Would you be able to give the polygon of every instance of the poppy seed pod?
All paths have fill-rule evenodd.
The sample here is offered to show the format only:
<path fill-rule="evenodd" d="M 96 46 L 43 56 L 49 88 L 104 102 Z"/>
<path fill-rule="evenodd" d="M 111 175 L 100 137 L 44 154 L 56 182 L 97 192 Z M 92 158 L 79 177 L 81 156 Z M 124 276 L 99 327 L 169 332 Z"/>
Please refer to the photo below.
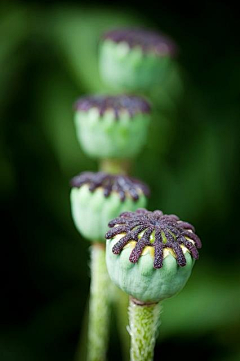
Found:
<path fill-rule="evenodd" d="M 149 188 L 143 183 L 136 179 L 121 175 L 114 175 L 101 172 L 94 173 L 92 172 L 83 172 L 72 179 L 71 184 L 72 188 L 70 196 L 71 200 L 71 207 L 73 219 L 76 227 L 83 236 L 88 239 L 95 242 L 105 242 L 105 236 L 108 226 L 109 219 L 116 217 L 121 212 L 128 210 L 134 211 L 141 206 L 146 206 L 146 198 L 149 194 Z"/>
<path fill-rule="evenodd" d="M 140 152 L 146 141 L 150 115 L 150 106 L 147 101 L 140 97 L 123 95 L 115 96 L 108 96 L 99 95 L 95 96 L 90 96 L 79 99 L 76 104 L 75 123 L 78 140 L 84 151 L 91 157 L 98 159 L 120 159 L 133 158 Z"/>
<path fill-rule="evenodd" d="M 117 89 L 142 90 L 146 90 L 150 87 L 161 82 L 166 75 L 171 59 L 176 54 L 176 45 L 166 36 L 146 29 L 132 28 L 124 28 L 120 29 L 115 29 L 108 32 L 103 35 L 100 48 L 100 72 L 104 80 L 113 87 Z"/>
<path fill-rule="evenodd" d="M 198 250 L 201 246 L 200 240 L 196 234 L 194 228 L 191 224 L 181 221 L 176 215 L 165 215 L 160 211 L 150 212 L 144 209 L 140 209 L 134 212 L 125 212 L 109 223 L 110 230 L 106 233 L 107 245 L 106 253 L 108 270 L 111 280 L 124 291 L 135 299 L 141 302 L 154 303 L 173 296 L 183 288 L 191 274 L 192 269 L 195 261 L 198 257 Z"/>

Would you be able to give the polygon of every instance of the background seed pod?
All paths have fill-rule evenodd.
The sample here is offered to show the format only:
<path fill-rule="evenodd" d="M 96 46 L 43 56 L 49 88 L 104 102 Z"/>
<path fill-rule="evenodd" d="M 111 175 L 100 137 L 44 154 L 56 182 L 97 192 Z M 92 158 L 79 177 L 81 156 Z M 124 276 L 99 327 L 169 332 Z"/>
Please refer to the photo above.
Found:
<path fill-rule="evenodd" d="M 83 98 L 78 101 L 76 107 L 75 120 L 76 132 L 79 143 L 82 148 L 87 155 L 96 159 L 126 159 L 136 157 L 142 150 L 147 141 L 148 130 L 151 113 L 149 104 L 143 99 L 139 97 L 131 97 L 124 94 L 116 97 L 103 96 Z M 79 104 L 84 102 L 84 99 L 89 99 L 89 103 L 93 105 L 86 110 L 81 108 Z M 106 102 L 109 105 L 105 108 L 101 109 L 101 104 Z M 130 109 L 136 102 L 141 103 L 136 105 L 134 111 Z M 114 105 L 114 103 L 123 103 L 120 107 L 120 104 Z"/>

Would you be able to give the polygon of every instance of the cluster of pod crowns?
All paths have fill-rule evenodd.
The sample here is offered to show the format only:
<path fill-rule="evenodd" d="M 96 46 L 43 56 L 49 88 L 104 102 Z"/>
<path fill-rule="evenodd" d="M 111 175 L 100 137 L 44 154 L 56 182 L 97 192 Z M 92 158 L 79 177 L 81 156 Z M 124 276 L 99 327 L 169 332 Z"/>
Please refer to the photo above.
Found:
<path fill-rule="evenodd" d="M 187 263 L 184 254 L 184 249 L 190 253 L 193 259 L 198 259 L 198 250 L 201 246 L 201 241 L 195 233 L 195 229 L 190 223 L 182 221 L 175 215 L 167 215 L 158 210 L 153 212 L 141 209 L 130 212 L 124 212 L 109 222 L 110 229 L 106 234 L 106 239 L 111 239 L 118 235 L 122 236 L 112 249 L 113 254 L 120 254 L 124 247 L 131 243 L 136 242 L 129 259 L 131 263 L 136 263 L 142 254 L 145 247 L 152 247 L 154 251 L 154 268 L 162 268 L 165 249 L 171 250 L 180 267 L 184 267 Z M 157 59 L 175 55 L 177 51 L 175 43 L 166 36 L 144 29 L 131 29 L 126 28 L 112 30 L 104 34 L 102 38 L 103 44 L 111 42 L 117 46 L 123 44 L 128 45 L 128 53 L 135 49 L 140 49 L 145 55 L 154 54 Z M 91 172 L 85 172 L 73 178 L 71 186 L 79 188 L 86 183 L 92 193 L 97 189 L 103 189 L 103 194 L 106 198 L 113 193 L 118 194 L 121 202 L 125 201 L 126 197 L 130 197 L 133 201 L 137 201 L 140 195 L 149 196 L 149 189 L 144 183 L 132 178 L 121 175 L 112 175 L 102 172 L 95 173 Z M 132 120 L 139 114 L 149 114 L 151 109 L 149 103 L 141 97 L 123 94 L 115 96 L 94 95 L 80 98 L 76 103 L 75 107 L 77 112 L 86 113 L 93 109 L 97 109 L 100 121 L 109 109 L 113 112 L 115 120 L 121 123 L 121 118 L 124 111 Z M 116 154 L 111 147 L 117 147 L 117 143 L 108 141 L 114 133 L 109 134 L 110 125 L 105 130 L 105 126 L 97 129 L 101 134 L 102 144 L 97 141 L 101 138 L 94 134 L 94 127 L 86 129 L 87 137 L 79 136 L 83 147 L 90 156 L 99 153 L 99 157 L 107 156 L 117 158 L 122 152 L 121 146 Z M 80 134 L 84 134 L 88 123 L 81 114 L 81 124 Z M 97 152 L 89 147 L 89 134 L 93 135 L 91 139 L 96 141 Z M 110 48 L 106 48 L 107 54 L 113 61 L 117 61 L 113 54 L 109 52 Z M 146 133 L 144 127 L 147 122 L 143 122 L 140 127 L 142 134 Z M 136 147 L 136 154 L 141 149 L 143 142 Z M 125 142 L 125 149 L 131 149 L 129 143 Z M 102 151 L 107 145 L 108 151 L 103 153 Z M 115 81 L 114 77 L 109 73 L 109 78 Z M 153 74 L 148 73 L 150 81 Z M 134 137 L 133 141 L 137 142 L 137 137 Z M 103 70 L 108 72 L 109 68 Z M 119 62 L 120 66 L 124 63 Z"/>

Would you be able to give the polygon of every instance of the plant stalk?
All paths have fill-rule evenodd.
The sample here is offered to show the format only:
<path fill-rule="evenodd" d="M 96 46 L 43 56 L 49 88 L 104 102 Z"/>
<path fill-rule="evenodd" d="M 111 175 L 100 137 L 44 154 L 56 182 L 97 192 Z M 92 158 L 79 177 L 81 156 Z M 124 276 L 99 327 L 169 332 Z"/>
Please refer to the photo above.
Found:
<path fill-rule="evenodd" d="M 126 175 L 130 173 L 131 165 L 131 161 L 129 160 L 110 159 L 103 159 L 100 163 L 99 168 L 101 171 L 112 174 L 122 174 Z"/>
<path fill-rule="evenodd" d="M 128 330 L 131 337 L 131 344 L 130 357 L 131 361 L 152 361 L 154 354 L 154 349 L 159 328 L 160 324 L 160 313 L 161 307 L 159 303 L 149 304 L 143 303 L 134 299 L 130 298 L 129 309 L 129 326 Z"/>
<path fill-rule="evenodd" d="M 91 246 L 91 278 L 89 312 L 88 344 L 88 361 L 104 361 L 106 358 L 106 354 L 108 342 L 109 319 L 110 315 L 109 306 L 109 289 L 110 281 L 106 267 L 105 256 L 105 244 L 96 243 Z"/>
<path fill-rule="evenodd" d="M 114 309 L 116 316 L 118 330 L 121 342 L 122 354 L 122 359 L 126 361 L 130 360 L 129 359 L 130 340 L 130 336 L 127 331 L 128 319 L 128 311 L 127 313 L 129 302 L 129 296 L 116 286 L 114 284 L 115 288 L 114 290 L 115 292 L 115 297 L 113 300 L 114 305 Z"/>

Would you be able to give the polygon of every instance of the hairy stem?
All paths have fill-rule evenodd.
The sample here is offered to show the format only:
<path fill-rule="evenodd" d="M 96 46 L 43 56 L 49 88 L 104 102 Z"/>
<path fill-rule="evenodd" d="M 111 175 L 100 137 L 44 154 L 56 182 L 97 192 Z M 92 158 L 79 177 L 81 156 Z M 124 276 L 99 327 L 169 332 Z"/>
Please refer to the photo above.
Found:
<path fill-rule="evenodd" d="M 90 293 L 89 316 L 88 343 L 88 361 L 104 361 L 106 358 L 107 345 L 108 341 L 109 319 L 109 296 L 108 291 L 110 283 L 105 261 L 105 245 L 101 244 L 94 244 L 91 248 L 91 282 Z"/>
<path fill-rule="evenodd" d="M 131 338 L 131 349 L 130 351 L 131 361 L 152 361 L 154 354 L 154 349 L 159 328 L 160 324 L 160 304 L 138 304 L 130 298 L 129 311 L 129 331 Z"/>
<path fill-rule="evenodd" d="M 122 354 L 122 359 L 126 361 L 130 360 L 129 359 L 130 339 L 130 337 L 127 331 L 128 319 L 128 315 L 127 313 L 129 301 L 129 296 L 116 286 L 114 285 L 115 287 L 115 291 L 114 308 L 117 320 L 117 325 L 121 342 Z"/>

